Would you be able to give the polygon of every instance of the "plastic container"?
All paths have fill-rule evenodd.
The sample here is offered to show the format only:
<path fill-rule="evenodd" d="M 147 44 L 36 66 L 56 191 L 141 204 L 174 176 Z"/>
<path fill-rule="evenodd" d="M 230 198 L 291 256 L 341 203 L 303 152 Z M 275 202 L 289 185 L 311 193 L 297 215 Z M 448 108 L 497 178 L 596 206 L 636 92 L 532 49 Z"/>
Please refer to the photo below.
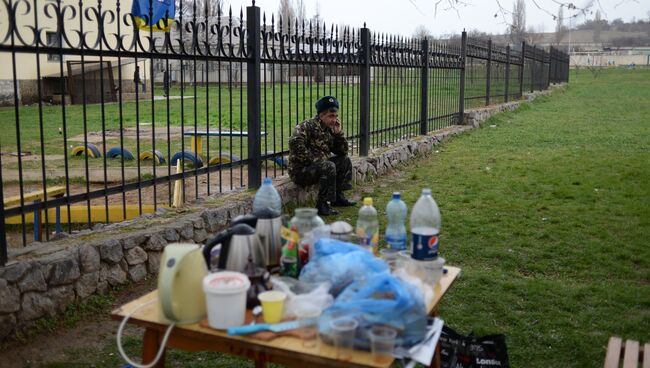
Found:
<path fill-rule="evenodd" d="M 397 333 L 395 329 L 387 326 L 377 325 L 372 327 L 369 333 L 371 344 L 371 350 L 374 363 L 383 364 L 390 364 L 393 360 L 392 354 L 394 349 Z"/>
<path fill-rule="evenodd" d="M 342 317 L 330 321 L 330 329 L 337 352 L 337 359 L 347 361 L 351 359 L 352 357 L 354 345 L 354 339 L 356 335 L 356 330 L 358 326 L 358 322 L 352 318 Z"/>
<path fill-rule="evenodd" d="M 363 199 L 363 205 L 359 211 L 356 227 L 356 232 L 359 238 L 359 244 L 364 248 L 372 251 L 375 256 L 379 255 L 378 243 L 379 241 L 379 226 L 377 212 L 373 206 L 373 202 L 372 198 L 368 197 Z"/>
<path fill-rule="evenodd" d="M 410 221 L 411 235 L 411 255 L 414 259 L 421 260 L 432 260 L 437 258 L 439 249 L 439 234 L 441 223 L 440 211 L 437 204 L 431 195 L 431 189 L 423 189 L 422 194 L 412 209 Z"/>
<path fill-rule="evenodd" d="M 206 294 L 206 301 L 208 320 L 210 327 L 217 329 L 226 329 L 230 327 L 239 326 L 243 325 L 245 320 L 247 290 L 250 288 L 250 281 L 244 273 L 225 271 L 207 275 L 203 280 L 203 289 Z"/>
<path fill-rule="evenodd" d="M 293 229 L 294 224 L 297 230 L 299 238 L 298 256 L 299 266 L 300 270 L 309 260 L 310 249 L 313 244 L 311 239 L 306 236 L 312 230 L 321 226 L 325 225 L 324 221 L 319 217 L 315 208 L 297 208 L 295 211 L 295 215 L 290 222 L 292 229 Z"/>
<path fill-rule="evenodd" d="M 258 297 L 263 309 L 263 316 L 266 323 L 277 323 L 281 321 L 283 317 L 284 311 L 284 303 L 287 297 L 285 293 L 278 291 L 272 290 L 274 291 L 267 291 L 259 294 Z"/>
<path fill-rule="evenodd" d="M 279 216 L 282 212 L 282 203 L 281 198 L 279 194 L 273 185 L 272 179 L 267 177 L 263 181 L 262 185 L 257 191 L 254 198 L 253 203 L 253 212 L 255 213 L 269 209 Z"/>
<path fill-rule="evenodd" d="M 394 192 L 391 200 L 387 205 L 386 212 L 388 223 L 385 233 L 385 240 L 389 248 L 397 251 L 406 249 L 407 239 L 407 234 L 405 224 L 407 213 L 407 207 L 405 202 L 401 200 L 401 194 L 398 192 Z"/>
<path fill-rule="evenodd" d="M 409 251 L 400 251 L 397 263 L 397 268 L 403 268 L 407 273 L 420 279 L 423 283 L 432 287 L 436 285 L 442 276 L 445 262 L 445 259 L 441 257 L 431 260 L 418 260 L 413 258 Z"/>

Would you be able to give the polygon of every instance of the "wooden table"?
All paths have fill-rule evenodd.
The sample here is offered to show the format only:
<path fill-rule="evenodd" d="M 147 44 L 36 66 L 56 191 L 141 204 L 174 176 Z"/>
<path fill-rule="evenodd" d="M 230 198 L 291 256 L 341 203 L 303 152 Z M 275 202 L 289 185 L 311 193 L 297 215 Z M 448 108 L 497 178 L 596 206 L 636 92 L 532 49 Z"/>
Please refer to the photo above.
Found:
<path fill-rule="evenodd" d="M 166 346 L 187 351 L 213 351 L 235 355 L 251 359 L 256 362 L 256 367 L 264 367 L 271 362 L 293 367 L 389 367 L 392 363 L 378 364 L 374 362 L 370 353 L 363 351 L 355 351 L 350 361 L 340 361 L 336 359 L 336 352 L 335 348 L 320 341 L 315 348 L 304 348 L 300 339 L 293 337 L 280 337 L 270 341 L 257 340 L 249 337 L 229 336 L 224 332 L 206 328 L 196 323 L 190 325 L 176 326 L 172 332 Z M 159 348 L 162 337 L 168 325 L 160 321 L 159 303 L 154 302 L 136 312 L 128 322 L 145 328 L 142 359 L 143 363 L 151 362 Z M 459 275 L 460 269 L 456 267 L 447 266 L 448 271 L 434 288 L 435 296 L 428 306 L 430 315 L 438 315 L 438 306 L 443 296 Z M 153 291 L 113 311 L 111 315 L 114 320 L 121 321 L 130 311 L 147 302 L 157 298 L 157 291 Z M 439 368 L 440 360 L 438 348 L 431 365 Z M 164 356 L 156 366 L 164 367 Z"/>

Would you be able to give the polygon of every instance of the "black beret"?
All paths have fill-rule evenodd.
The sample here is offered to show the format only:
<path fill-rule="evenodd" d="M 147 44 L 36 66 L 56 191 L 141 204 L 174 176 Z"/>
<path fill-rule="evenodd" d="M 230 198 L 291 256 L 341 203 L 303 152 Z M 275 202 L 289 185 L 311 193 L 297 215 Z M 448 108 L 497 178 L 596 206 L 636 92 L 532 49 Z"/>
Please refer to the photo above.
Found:
<path fill-rule="evenodd" d="M 315 105 L 318 113 L 334 108 L 338 109 L 339 107 L 339 103 L 337 99 L 335 97 L 331 96 L 325 96 L 318 100 Z"/>

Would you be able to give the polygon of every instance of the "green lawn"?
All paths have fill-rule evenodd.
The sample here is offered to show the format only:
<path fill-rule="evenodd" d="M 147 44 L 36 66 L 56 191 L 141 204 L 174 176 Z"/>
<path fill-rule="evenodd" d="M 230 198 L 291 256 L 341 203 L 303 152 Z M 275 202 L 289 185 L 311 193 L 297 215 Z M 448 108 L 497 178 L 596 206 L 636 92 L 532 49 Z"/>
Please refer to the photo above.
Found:
<path fill-rule="evenodd" d="M 479 129 L 449 141 L 427 157 L 404 165 L 393 174 L 355 188 L 351 193 L 352 197 L 373 196 L 381 214 L 394 188 L 400 188 L 410 209 L 422 188 L 430 187 L 441 209 L 443 220 L 441 253 L 449 263 L 463 268 L 461 277 L 443 300 L 441 312 L 445 322 L 463 334 L 474 330 L 477 334 L 502 333 L 506 335 L 512 367 L 602 367 L 608 337 L 614 335 L 650 342 L 650 159 L 650 91 L 647 87 L 650 71 L 605 71 L 596 79 L 587 73 L 574 74 L 567 90 L 542 98 L 513 112 L 493 117 Z M 244 366 L 252 363 L 209 353 L 194 354 L 172 351 L 167 362 L 172 366 Z M 69 351 L 70 361 L 94 364 L 98 367 L 113 367 L 119 364 L 113 339 L 109 337 L 101 351 L 78 349 Z M 137 355 L 141 346 L 139 338 L 127 338 L 127 349 Z M 354 222 L 357 208 L 349 208 L 337 218 Z"/>

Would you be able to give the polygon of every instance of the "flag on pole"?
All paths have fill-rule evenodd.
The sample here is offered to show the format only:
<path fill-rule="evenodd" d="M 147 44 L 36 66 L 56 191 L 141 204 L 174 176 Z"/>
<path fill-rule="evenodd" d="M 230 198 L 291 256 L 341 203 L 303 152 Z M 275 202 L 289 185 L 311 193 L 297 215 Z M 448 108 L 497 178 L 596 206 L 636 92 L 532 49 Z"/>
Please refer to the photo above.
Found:
<path fill-rule="evenodd" d="M 175 0 L 133 0 L 131 12 L 134 17 L 134 20 L 136 27 L 147 31 L 151 30 L 155 32 L 167 32 L 171 29 L 175 15 Z M 152 12 L 150 13 L 150 4 Z"/>

